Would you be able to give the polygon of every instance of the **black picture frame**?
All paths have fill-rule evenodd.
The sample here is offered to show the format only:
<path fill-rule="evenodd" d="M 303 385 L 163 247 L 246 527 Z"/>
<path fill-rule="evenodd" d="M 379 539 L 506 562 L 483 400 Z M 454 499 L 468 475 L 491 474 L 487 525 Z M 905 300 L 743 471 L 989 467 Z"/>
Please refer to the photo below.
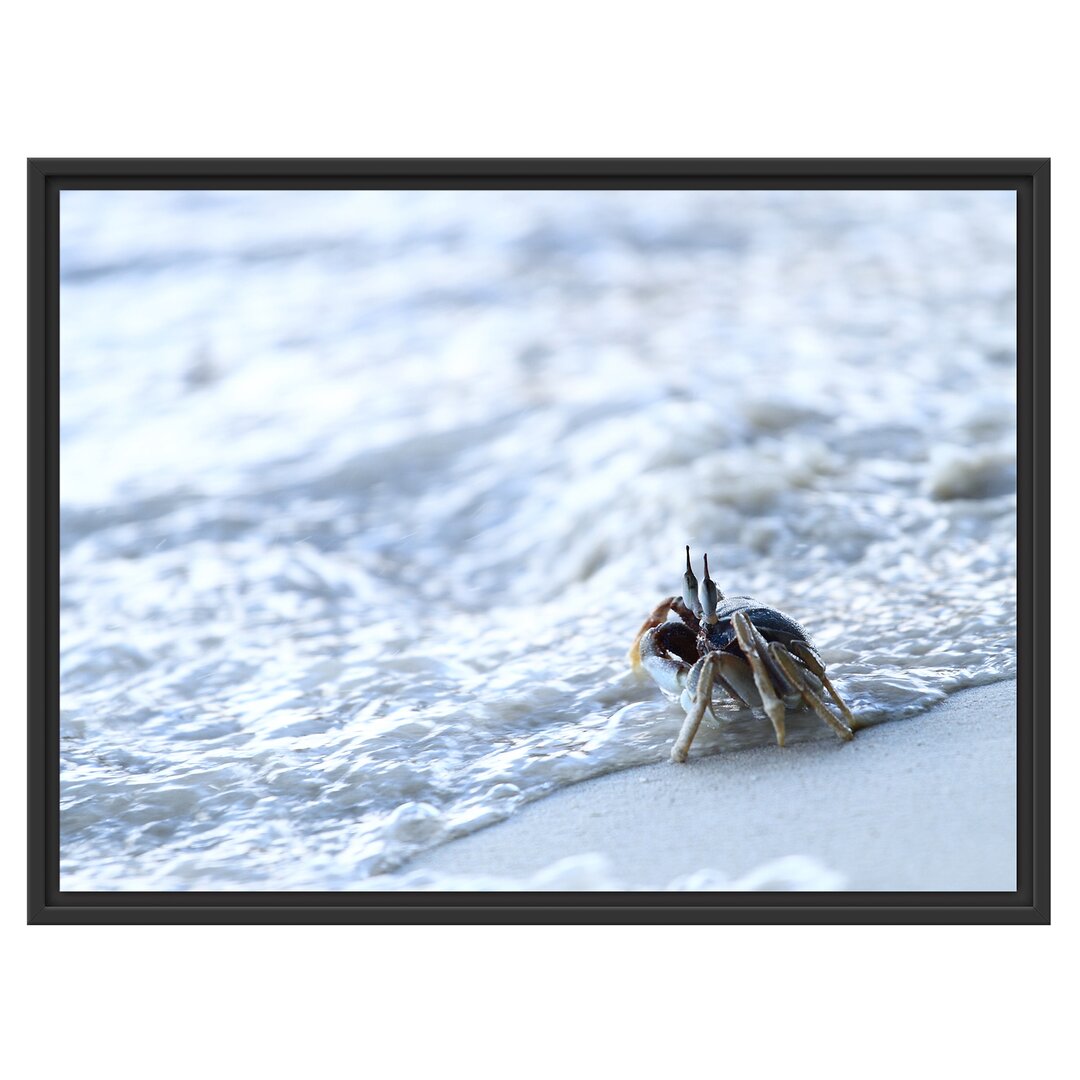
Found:
<path fill-rule="evenodd" d="M 1049 864 L 1049 472 L 1050 162 L 1041 158 L 995 159 L 399 159 L 150 159 L 30 159 L 28 167 L 28 920 L 31 924 L 85 923 L 643 923 L 1049 923 Z M 1015 893 L 437 893 L 154 892 L 92 893 L 60 892 L 59 861 L 59 195 L 62 190 L 101 188 L 325 189 L 366 187 L 447 189 L 566 188 L 1000 189 L 1017 192 L 1017 538 L 1018 542 L 1017 889 Z"/>

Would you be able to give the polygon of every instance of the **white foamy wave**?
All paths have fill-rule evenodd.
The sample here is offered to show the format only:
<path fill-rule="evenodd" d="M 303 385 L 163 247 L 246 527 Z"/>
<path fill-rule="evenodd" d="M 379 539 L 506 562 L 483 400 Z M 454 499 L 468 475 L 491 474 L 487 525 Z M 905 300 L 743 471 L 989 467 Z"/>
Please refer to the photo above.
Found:
<path fill-rule="evenodd" d="M 628 883 L 620 877 L 607 857 L 595 852 L 563 858 L 527 877 L 459 875 L 422 870 L 370 879 L 361 887 L 365 890 L 392 890 L 454 892 L 487 891 L 567 892 L 584 891 L 666 891 L 689 892 L 800 891 L 838 891 L 844 889 L 846 878 L 808 856 L 789 856 L 769 861 L 743 875 L 734 878 L 715 870 L 706 869 L 683 875 L 662 886 L 637 885 Z"/>

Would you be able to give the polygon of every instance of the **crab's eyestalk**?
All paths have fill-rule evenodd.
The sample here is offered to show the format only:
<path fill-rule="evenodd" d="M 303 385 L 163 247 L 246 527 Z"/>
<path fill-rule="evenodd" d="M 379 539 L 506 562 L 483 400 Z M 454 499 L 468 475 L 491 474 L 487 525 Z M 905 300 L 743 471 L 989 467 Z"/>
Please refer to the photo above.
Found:
<path fill-rule="evenodd" d="M 706 624 L 711 625 L 717 623 L 716 609 L 720 593 L 715 583 L 709 575 L 707 553 L 704 558 L 704 577 L 699 587 L 699 598 L 700 610 L 697 612 Z"/>
<path fill-rule="evenodd" d="M 683 600 L 687 607 L 700 619 L 702 613 L 701 605 L 698 600 L 698 582 L 692 570 L 690 558 L 690 548 L 686 546 L 686 571 L 684 575 L 683 592 Z"/>

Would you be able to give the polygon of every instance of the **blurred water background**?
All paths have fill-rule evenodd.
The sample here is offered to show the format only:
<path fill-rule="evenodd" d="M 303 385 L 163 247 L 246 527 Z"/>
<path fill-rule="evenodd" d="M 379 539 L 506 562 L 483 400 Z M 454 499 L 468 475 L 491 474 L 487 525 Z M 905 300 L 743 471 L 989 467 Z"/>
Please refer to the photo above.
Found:
<path fill-rule="evenodd" d="M 652 605 L 680 587 L 684 543 L 706 552 L 722 591 L 751 594 L 790 613 L 810 631 L 843 695 L 862 720 L 903 720 L 959 688 L 1015 676 L 1015 206 L 1012 192 L 87 192 L 64 191 L 61 206 L 61 882 L 64 889 L 335 889 L 393 887 L 408 855 L 506 816 L 523 801 L 604 771 L 665 759 L 682 713 L 629 671 L 625 652 Z M 723 730 L 702 731 L 695 755 L 770 743 L 772 727 L 761 717 L 734 712 Z M 791 741 L 834 737 L 813 717 L 791 722 Z"/>

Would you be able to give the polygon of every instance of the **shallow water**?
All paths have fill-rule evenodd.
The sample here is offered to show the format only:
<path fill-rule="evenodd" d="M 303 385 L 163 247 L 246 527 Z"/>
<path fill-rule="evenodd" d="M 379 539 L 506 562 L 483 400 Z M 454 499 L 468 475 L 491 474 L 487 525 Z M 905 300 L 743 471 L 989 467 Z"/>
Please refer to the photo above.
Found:
<path fill-rule="evenodd" d="M 753 595 L 790 613 L 810 631 L 841 693 L 864 722 L 907 717 L 959 688 L 1015 676 L 1015 219 L 1012 193 L 558 192 L 62 193 L 61 449 L 61 867 L 63 889 L 344 889 L 386 880 L 412 853 L 505 816 L 524 801 L 591 775 L 665 758 L 682 714 L 629 671 L 625 653 L 641 620 L 661 597 L 680 589 L 683 544 L 707 552 L 721 590 Z M 729 709 L 724 729 L 701 732 L 694 754 L 769 743 L 768 721 Z M 813 717 L 793 717 L 790 740 L 834 737 Z"/>

